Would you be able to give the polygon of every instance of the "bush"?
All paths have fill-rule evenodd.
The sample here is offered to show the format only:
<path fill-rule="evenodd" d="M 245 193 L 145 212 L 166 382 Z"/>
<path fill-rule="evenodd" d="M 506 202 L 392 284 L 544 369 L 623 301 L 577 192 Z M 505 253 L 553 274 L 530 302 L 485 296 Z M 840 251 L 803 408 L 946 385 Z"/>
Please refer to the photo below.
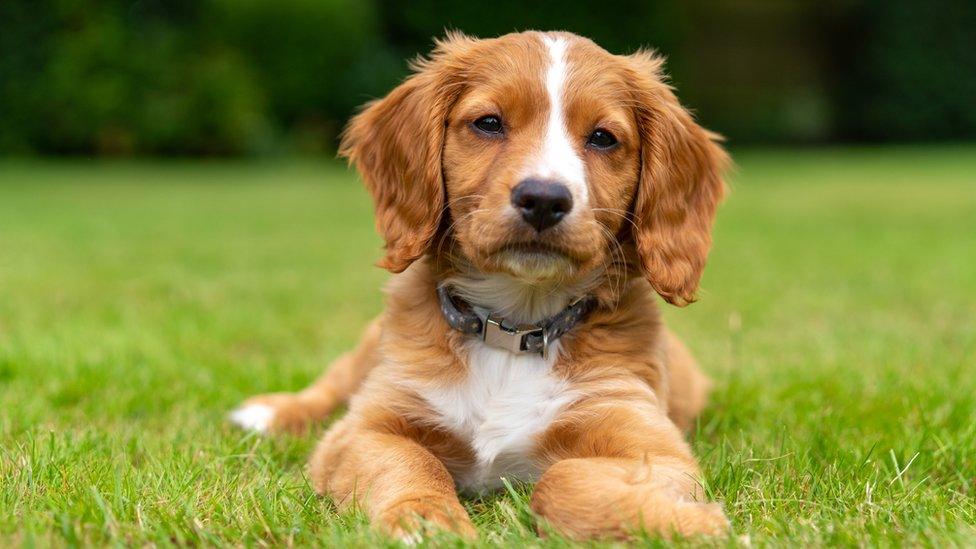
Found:
<path fill-rule="evenodd" d="M 843 68 L 844 78 L 839 81 L 837 100 L 843 136 L 855 139 L 912 141 L 925 140 L 970 139 L 976 137 L 976 17 L 976 3 L 969 0 L 946 0 L 923 3 L 910 0 L 872 0 L 852 11 L 847 51 L 840 53 L 838 62 Z"/>
<path fill-rule="evenodd" d="M 353 90 L 382 89 L 401 69 L 384 63 L 384 78 L 379 79 L 362 67 L 376 60 L 377 34 L 371 6 L 352 0 L 216 0 L 209 2 L 102 2 L 95 4 L 42 0 L 34 3 L 15 1 L 2 5 L 0 32 L 4 54 L 0 59 L 0 116 L 2 120 L 1 150 L 63 153 L 240 155 L 271 152 L 283 146 L 291 135 L 302 149 L 331 150 L 340 121 L 360 99 Z"/>
<path fill-rule="evenodd" d="M 341 126 L 357 105 L 387 92 L 407 71 L 405 60 L 430 49 L 433 37 L 452 27 L 482 37 L 530 28 L 570 30 L 590 37 L 613 52 L 623 53 L 652 45 L 669 57 L 668 68 L 683 100 L 701 114 L 702 122 L 738 142 L 970 139 L 976 137 L 976 67 L 976 5 L 966 0 L 941 0 L 922 5 L 910 0 L 843 0 L 743 3 L 731 0 L 673 2 L 619 1 L 609 10 L 588 3 L 496 1 L 489 6 L 474 2 L 357 0 L 0 0 L 0 153 L 247 155 L 292 152 L 332 153 Z"/>

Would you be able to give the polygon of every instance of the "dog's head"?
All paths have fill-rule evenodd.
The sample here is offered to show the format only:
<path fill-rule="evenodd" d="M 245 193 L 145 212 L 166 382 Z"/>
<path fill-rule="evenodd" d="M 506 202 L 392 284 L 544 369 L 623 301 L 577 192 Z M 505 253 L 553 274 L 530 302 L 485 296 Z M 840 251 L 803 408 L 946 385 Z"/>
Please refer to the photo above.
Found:
<path fill-rule="evenodd" d="M 414 63 L 415 73 L 386 97 L 371 103 L 349 123 L 340 151 L 357 166 L 375 200 L 378 229 L 387 242 L 383 266 L 398 273 L 426 254 L 456 254 L 481 271 L 506 273 L 528 280 L 573 280 L 592 275 L 612 263 L 622 263 L 643 274 L 659 294 L 674 304 L 693 301 L 711 242 L 712 219 L 724 189 L 721 175 L 728 158 L 712 134 L 698 125 L 680 103 L 661 75 L 662 60 L 647 51 L 628 56 L 612 55 L 590 41 L 572 34 L 528 32 L 481 40 L 450 33 L 429 57 Z"/>

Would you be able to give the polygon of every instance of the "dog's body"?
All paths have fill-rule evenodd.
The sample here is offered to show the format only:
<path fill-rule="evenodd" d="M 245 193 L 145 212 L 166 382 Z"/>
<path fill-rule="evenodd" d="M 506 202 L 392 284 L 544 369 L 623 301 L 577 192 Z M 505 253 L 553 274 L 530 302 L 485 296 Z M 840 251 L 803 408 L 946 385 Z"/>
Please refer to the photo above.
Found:
<path fill-rule="evenodd" d="M 456 488 L 476 492 L 500 486 L 502 478 L 538 481 L 531 504 L 535 512 L 558 530 L 574 537 L 623 536 L 641 527 L 660 533 L 722 533 L 728 524 L 719 506 L 702 502 L 698 468 L 683 435 L 704 405 L 708 383 L 683 345 L 661 325 L 654 292 L 679 305 L 692 300 L 709 246 L 711 220 L 723 190 L 720 173 L 727 159 L 708 132 L 697 126 L 659 77 L 659 61 L 651 55 L 612 56 L 585 39 L 563 33 L 522 33 L 487 41 L 450 36 L 406 83 L 356 117 L 345 134 L 343 151 L 358 166 L 377 203 L 378 228 L 387 241 L 386 267 L 398 273 L 388 285 L 386 311 L 368 329 L 357 349 L 337 360 L 317 383 L 300 393 L 268 395 L 253 399 L 233 415 L 237 423 L 261 430 L 296 430 L 323 418 L 351 396 L 348 413 L 331 427 L 312 456 L 310 472 L 316 491 L 332 496 L 341 507 L 359 501 L 376 524 L 389 533 L 411 536 L 428 525 L 470 535 L 476 533 L 457 497 Z M 596 304 L 571 329 L 539 353 L 512 352 L 451 327 L 438 299 L 438 288 L 449 288 L 454 300 L 469 305 L 482 321 L 496 313 L 512 325 L 544 322 L 586 296 Z"/>

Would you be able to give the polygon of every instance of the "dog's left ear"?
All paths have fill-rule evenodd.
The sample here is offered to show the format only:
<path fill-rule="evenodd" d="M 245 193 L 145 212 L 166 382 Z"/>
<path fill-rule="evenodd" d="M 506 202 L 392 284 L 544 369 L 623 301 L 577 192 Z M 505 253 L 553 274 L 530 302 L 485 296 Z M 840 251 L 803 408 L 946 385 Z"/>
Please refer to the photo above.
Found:
<path fill-rule="evenodd" d="M 460 72 L 463 65 L 457 61 L 475 41 L 459 33 L 449 33 L 436 47 L 428 59 L 418 59 L 412 66 L 414 73 L 384 98 L 367 104 L 362 111 L 351 120 L 343 134 L 339 153 L 358 169 L 374 200 L 377 230 L 385 240 L 386 257 L 378 264 L 393 272 L 401 272 L 429 250 L 438 230 L 445 203 L 441 159 L 449 110 L 460 91 Z"/>
<path fill-rule="evenodd" d="M 636 111 L 641 141 L 641 169 L 634 209 L 635 225 L 634 238 L 642 272 L 655 290 L 668 302 L 680 306 L 693 302 L 711 244 L 711 229 L 717 206 L 726 190 L 722 175 L 729 163 L 728 155 L 717 142 L 721 138 L 699 126 L 688 111 L 682 107 L 672 90 L 664 81 L 661 72 L 663 60 L 651 53 L 643 51 L 625 58 L 629 65 L 634 88 Z"/>

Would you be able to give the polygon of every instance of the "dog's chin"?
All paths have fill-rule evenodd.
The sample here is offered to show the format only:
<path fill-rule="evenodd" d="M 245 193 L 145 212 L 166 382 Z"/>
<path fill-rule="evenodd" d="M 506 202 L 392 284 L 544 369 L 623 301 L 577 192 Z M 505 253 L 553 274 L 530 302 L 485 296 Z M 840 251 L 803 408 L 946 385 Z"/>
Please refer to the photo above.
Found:
<path fill-rule="evenodd" d="M 541 282 L 563 280 L 574 277 L 577 273 L 579 267 L 578 262 L 567 253 L 557 248 L 538 244 L 515 244 L 502 247 L 492 255 L 493 263 L 501 270 L 511 275 L 524 280 L 534 282 Z"/>

